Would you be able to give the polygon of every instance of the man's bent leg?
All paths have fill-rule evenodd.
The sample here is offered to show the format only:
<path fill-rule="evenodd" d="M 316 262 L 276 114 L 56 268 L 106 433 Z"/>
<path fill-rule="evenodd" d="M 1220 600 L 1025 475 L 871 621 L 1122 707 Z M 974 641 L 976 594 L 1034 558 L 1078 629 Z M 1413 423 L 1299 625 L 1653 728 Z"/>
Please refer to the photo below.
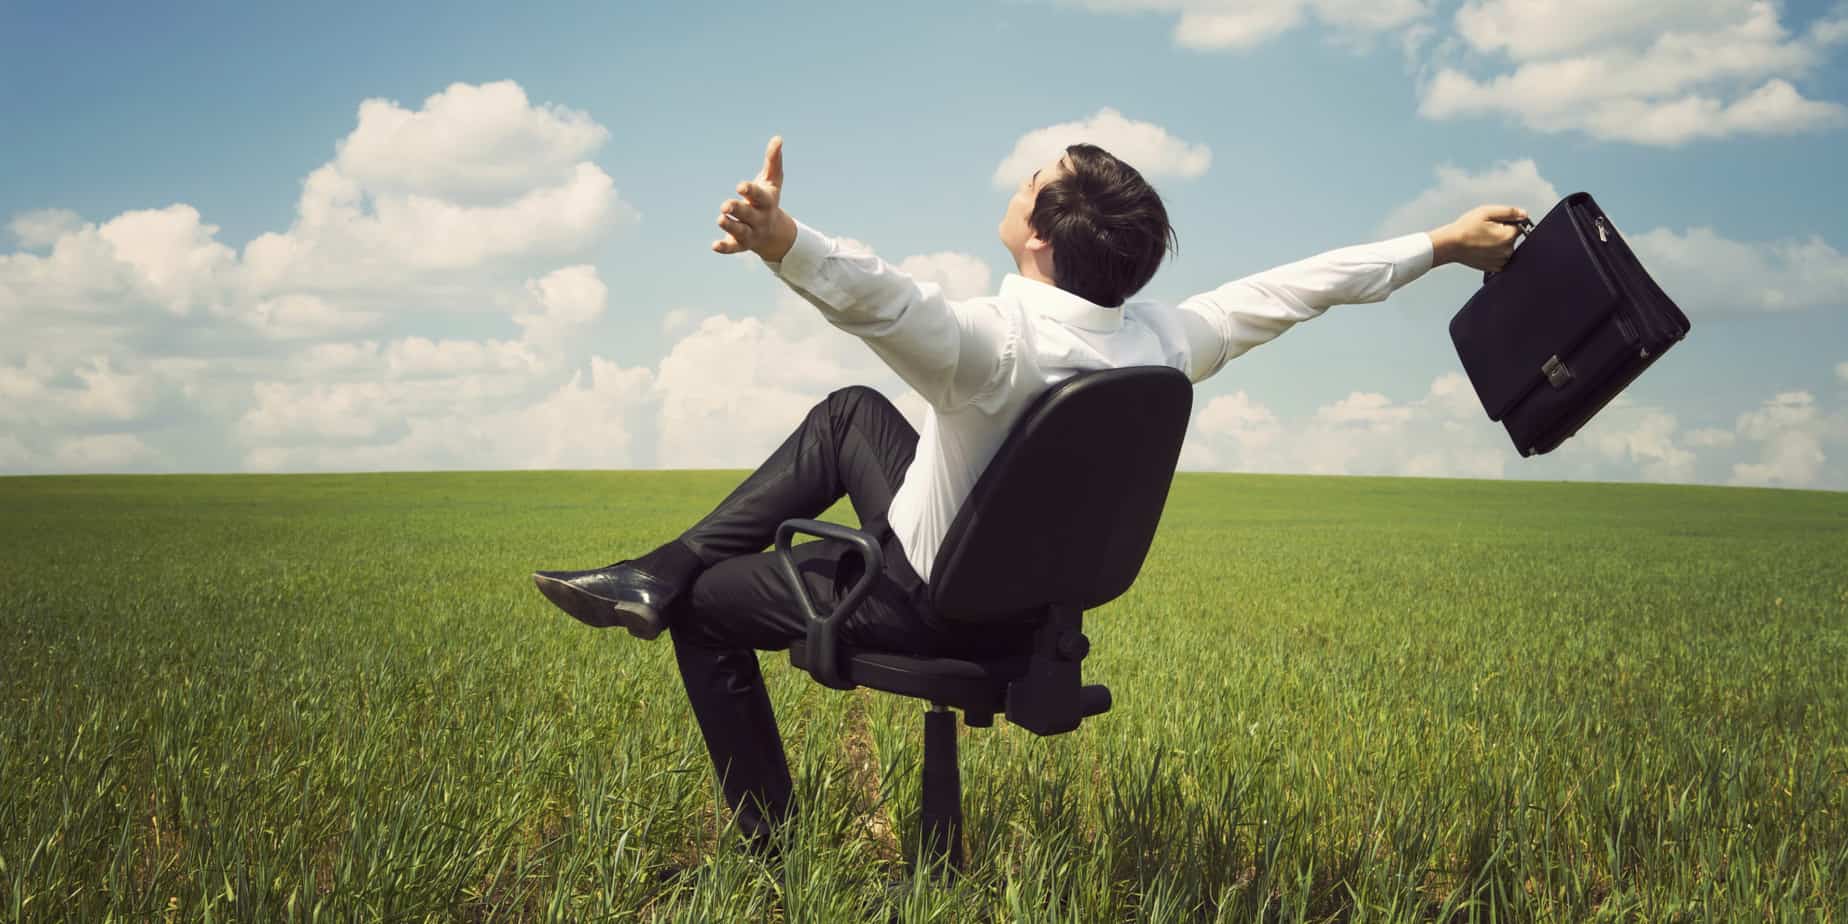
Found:
<path fill-rule="evenodd" d="M 760 552 L 773 542 L 776 528 L 787 518 L 815 518 L 846 494 L 863 526 L 882 519 L 915 454 L 918 434 L 882 394 L 863 385 L 838 389 L 814 407 L 778 449 L 708 515 L 681 535 L 678 541 L 708 566 L 732 557 Z"/>
<path fill-rule="evenodd" d="M 703 569 L 735 556 L 758 552 L 773 542 L 775 529 L 785 518 L 818 516 L 845 493 L 851 499 L 865 529 L 876 530 L 883 524 L 891 499 L 915 453 L 917 433 L 877 390 L 855 385 L 835 391 L 816 406 L 776 451 L 716 508 L 686 533 L 638 558 L 587 571 L 545 571 L 534 574 L 540 590 L 564 611 L 593 626 L 622 625 L 641 638 L 653 638 L 683 610 L 687 591 Z"/>

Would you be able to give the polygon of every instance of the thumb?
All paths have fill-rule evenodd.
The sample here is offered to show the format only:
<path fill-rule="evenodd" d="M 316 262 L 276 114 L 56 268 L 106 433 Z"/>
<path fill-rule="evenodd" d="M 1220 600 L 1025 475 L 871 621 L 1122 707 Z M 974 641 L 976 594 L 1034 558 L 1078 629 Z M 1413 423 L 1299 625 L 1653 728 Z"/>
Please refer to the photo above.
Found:
<path fill-rule="evenodd" d="M 1491 221 L 1505 222 L 1516 221 L 1528 218 L 1527 212 L 1519 207 L 1510 205 L 1487 205 L 1479 207 L 1478 212 L 1481 218 Z"/>
<path fill-rule="evenodd" d="M 766 149 L 762 177 L 768 184 L 780 188 L 783 182 L 782 141 L 781 136 L 775 136 L 769 142 Z"/>

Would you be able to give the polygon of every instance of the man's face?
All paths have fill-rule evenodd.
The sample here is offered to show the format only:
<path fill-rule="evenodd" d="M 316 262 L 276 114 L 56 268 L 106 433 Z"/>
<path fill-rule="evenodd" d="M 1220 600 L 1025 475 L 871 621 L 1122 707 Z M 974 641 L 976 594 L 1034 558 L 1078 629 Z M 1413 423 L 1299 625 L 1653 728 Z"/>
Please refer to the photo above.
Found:
<path fill-rule="evenodd" d="M 1001 241 L 1015 259 L 1017 266 L 1023 265 L 1027 241 L 1035 235 L 1028 222 L 1040 188 L 1051 182 L 1066 170 L 1065 157 L 1062 153 L 1037 170 L 1018 185 L 1009 201 L 998 230 Z"/>

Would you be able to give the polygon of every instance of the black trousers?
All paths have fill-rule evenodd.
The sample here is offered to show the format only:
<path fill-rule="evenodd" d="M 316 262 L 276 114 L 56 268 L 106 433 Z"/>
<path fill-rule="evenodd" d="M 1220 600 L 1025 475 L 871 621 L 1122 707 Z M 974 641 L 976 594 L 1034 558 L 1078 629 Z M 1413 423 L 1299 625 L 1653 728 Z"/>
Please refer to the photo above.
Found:
<path fill-rule="evenodd" d="M 866 531 L 880 539 L 884 570 L 870 594 L 839 628 L 842 643 L 856 647 L 924 655 L 979 654 L 985 650 L 1019 645 L 1018 637 L 974 637 L 941 624 L 931 610 L 928 587 L 908 562 L 885 516 L 915 452 L 918 434 L 882 394 L 871 388 L 856 386 L 838 390 L 816 405 L 776 451 L 708 515 L 679 538 L 706 566 L 691 586 L 689 598 L 670 617 L 669 629 L 682 679 L 727 800 L 745 837 L 761 843 L 790 811 L 791 782 L 787 760 L 755 651 L 784 649 L 807 634 L 806 618 L 778 569 L 773 545 L 775 530 L 785 518 L 815 518 L 846 494 Z M 860 558 L 846 542 L 824 539 L 794 546 L 798 571 L 818 609 L 826 615 L 861 577 Z"/>

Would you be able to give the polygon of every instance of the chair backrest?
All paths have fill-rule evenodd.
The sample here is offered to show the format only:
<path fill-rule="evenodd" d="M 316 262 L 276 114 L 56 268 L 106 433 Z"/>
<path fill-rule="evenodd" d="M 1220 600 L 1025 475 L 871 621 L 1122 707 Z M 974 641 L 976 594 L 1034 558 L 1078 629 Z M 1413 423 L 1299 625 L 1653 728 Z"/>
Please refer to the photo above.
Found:
<path fill-rule="evenodd" d="M 1112 600 L 1131 586 L 1152 542 L 1175 469 L 1191 411 L 1192 385 L 1183 372 L 1163 365 L 1084 371 L 1046 390 L 1021 416 L 959 510 L 932 565 L 932 605 L 942 617 L 964 622 L 1011 616 L 1052 605 L 1090 609 Z"/>

